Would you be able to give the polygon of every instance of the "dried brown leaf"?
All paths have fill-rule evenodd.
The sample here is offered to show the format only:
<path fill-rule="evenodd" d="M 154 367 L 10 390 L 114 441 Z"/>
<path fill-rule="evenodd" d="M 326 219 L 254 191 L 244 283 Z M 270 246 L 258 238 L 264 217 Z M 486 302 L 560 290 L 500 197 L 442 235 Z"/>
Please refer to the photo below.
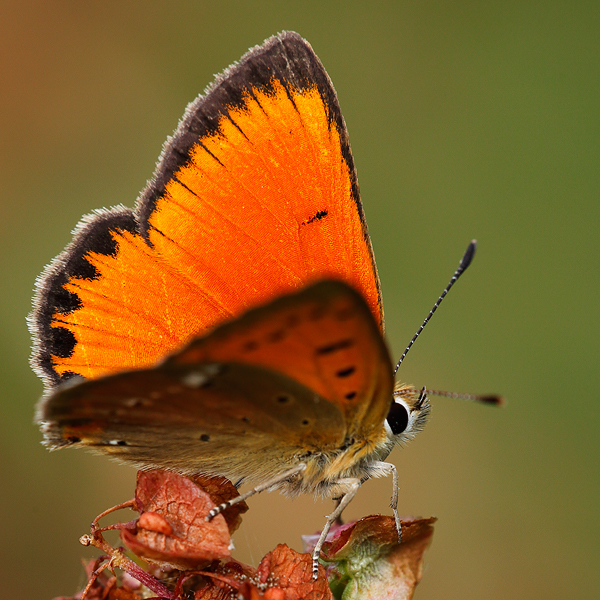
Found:
<path fill-rule="evenodd" d="M 301 554 L 291 549 L 287 545 L 281 544 L 263 558 L 257 570 L 259 583 L 268 586 L 263 596 L 269 600 L 299 600 L 303 599 L 318 600 L 330 600 L 332 596 L 323 567 L 319 566 L 319 577 L 315 581 L 312 576 L 312 557 L 308 554 Z"/>
<path fill-rule="evenodd" d="M 201 475 L 188 478 L 201 488 L 208 493 L 215 505 L 219 505 L 239 496 L 239 493 L 233 484 L 225 477 L 211 477 Z M 232 506 L 227 508 L 221 512 L 227 523 L 231 534 L 238 529 L 242 521 L 241 514 L 247 512 L 249 507 L 245 501 L 241 501 Z"/>
<path fill-rule="evenodd" d="M 230 557 L 231 542 L 228 524 L 222 515 L 218 515 L 208 522 L 205 518 L 215 505 L 209 494 L 188 478 L 174 473 L 160 470 L 139 471 L 136 492 L 136 504 L 141 514 L 137 521 L 135 530 L 123 529 L 120 534 L 123 542 L 137 555 L 149 561 L 183 570 L 199 568 L 217 559 Z"/>
<path fill-rule="evenodd" d="M 285 545 L 279 545 L 265 556 L 256 570 L 233 561 L 223 566 L 217 566 L 211 574 L 205 573 L 205 585 L 196 592 L 195 600 L 231 600 L 240 598 L 247 600 L 332 600 L 332 596 L 323 567 L 320 567 L 318 580 L 312 580 L 312 560 L 310 555 L 298 553 Z"/>

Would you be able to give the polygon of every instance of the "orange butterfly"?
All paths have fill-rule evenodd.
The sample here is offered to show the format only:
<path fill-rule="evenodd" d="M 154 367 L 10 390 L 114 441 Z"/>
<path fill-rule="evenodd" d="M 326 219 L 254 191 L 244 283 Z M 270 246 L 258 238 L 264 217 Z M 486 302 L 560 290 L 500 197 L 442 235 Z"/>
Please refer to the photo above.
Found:
<path fill-rule="evenodd" d="M 390 474 L 395 478 L 392 506 L 400 535 L 401 526 L 397 511 L 397 472 L 393 465 L 383 462 L 395 444 L 406 441 L 422 428 L 429 412 L 428 397 L 411 386 L 393 386 L 393 368 L 383 337 L 383 316 L 378 277 L 363 212 L 346 128 L 330 78 L 307 42 L 288 31 L 247 52 L 188 107 L 179 126 L 164 148 L 156 172 L 132 210 L 121 207 L 98 211 L 82 219 L 69 246 L 49 265 L 39 280 L 30 324 L 34 339 L 33 366 L 48 388 L 36 411 L 48 448 L 85 447 L 143 468 L 156 467 L 259 483 L 239 499 L 274 486 L 288 494 L 313 493 L 342 499 L 329 518 L 313 556 L 315 566 L 329 528 L 366 478 Z"/>

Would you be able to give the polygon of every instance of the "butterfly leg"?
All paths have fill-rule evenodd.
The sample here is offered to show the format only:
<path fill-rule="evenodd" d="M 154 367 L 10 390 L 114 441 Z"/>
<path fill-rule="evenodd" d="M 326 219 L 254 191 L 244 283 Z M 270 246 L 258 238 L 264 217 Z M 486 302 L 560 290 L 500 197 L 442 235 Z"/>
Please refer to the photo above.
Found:
<path fill-rule="evenodd" d="M 263 491 L 267 490 L 273 486 L 286 480 L 293 476 L 298 474 L 305 470 L 306 466 L 304 463 L 300 463 L 300 464 L 264 482 L 260 484 L 248 491 L 234 498 L 211 509 L 205 519 L 206 521 L 210 521 L 217 515 L 226 509 L 233 505 L 243 501 L 252 496 Z"/>
<path fill-rule="evenodd" d="M 313 579 L 317 579 L 318 575 L 319 559 L 321 550 L 329 532 L 333 524 L 337 521 L 344 509 L 354 497 L 361 484 L 361 480 L 357 478 L 347 478 L 336 481 L 334 485 L 342 485 L 348 491 L 340 498 L 338 503 L 334 510 L 328 517 L 325 525 L 316 544 L 312 554 L 312 569 Z"/>
<path fill-rule="evenodd" d="M 372 462 L 370 466 L 374 467 L 388 476 L 391 472 L 393 483 L 393 489 L 390 504 L 394 516 L 398 537 L 398 543 L 401 543 L 402 539 L 402 530 L 401 521 L 397 510 L 398 500 L 399 479 L 397 469 L 393 464 L 381 461 Z"/>
<path fill-rule="evenodd" d="M 336 519 L 335 524 L 338 526 L 340 526 L 344 524 L 340 513 Z M 335 506 L 337 507 L 341 501 L 342 499 L 342 497 L 332 499 L 334 500 L 336 504 Z"/>

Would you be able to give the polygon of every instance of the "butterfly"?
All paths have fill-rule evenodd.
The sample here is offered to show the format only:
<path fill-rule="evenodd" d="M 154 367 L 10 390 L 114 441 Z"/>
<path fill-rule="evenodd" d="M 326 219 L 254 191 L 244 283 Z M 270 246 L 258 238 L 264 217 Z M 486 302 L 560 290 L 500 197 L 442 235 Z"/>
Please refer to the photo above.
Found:
<path fill-rule="evenodd" d="M 34 342 L 32 365 L 47 387 L 36 414 L 48 448 L 83 447 L 141 468 L 165 468 L 185 474 L 218 475 L 256 485 L 241 500 L 258 491 L 277 488 L 291 497 L 306 492 L 339 499 L 313 553 L 314 568 L 328 530 L 366 478 L 393 475 L 392 509 L 401 535 L 397 506 L 397 469 L 385 460 L 394 446 L 412 438 L 424 425 L 430 410 L 427 394 L 409 385 L 394 385 L 393 367 L 385 341 L 380 285 L 360 197 L 348 135 L 332 82 L 309 44 L 296 33 L 286 31 L 251 50 L 223 73 L 187 108 L 178 128 L 165 144 L 155 172 L 133 210 L 121 206 L 97 211 L 81 219 L 72 241 L 39 277 L 30 324 Z"/>

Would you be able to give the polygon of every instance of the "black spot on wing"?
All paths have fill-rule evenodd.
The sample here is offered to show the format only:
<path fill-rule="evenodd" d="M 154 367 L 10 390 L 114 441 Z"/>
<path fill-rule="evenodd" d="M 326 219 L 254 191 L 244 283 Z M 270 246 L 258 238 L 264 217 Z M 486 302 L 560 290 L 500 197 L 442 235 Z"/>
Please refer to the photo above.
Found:
<path fill-rule="evenodd" d="M 354 373 L 356 372 L 356 367 L 352 366 L 350 366 L 343 369 L 341 369 L 336 372 L 336 376 L 340 378 L 344 378 L 348 377 Z"/>
<path fill-rule="evenodd" d="M 81 378 L 81 375 L 78 374 L 71 371 L 67 371 L 63 372 L 59 379 L 59 383 L 64 383 L 70 380 L 75 377 L 77 378 Z"/>
<path fill-rule="evenodd" d="M 242 346 L 243 353 L 244 352 L 252 352 L 258 349 L 258 343 L 254 340 L 247 340 Z"/>
<path fill-rule="evenodd" d="M 50 329 L 49 336 L 50 341 L 49 345 L 53 348 L 52 354 L 60 358 L 67 358 L 72 355 L 74 347 L 76 343 L 76 339 L 73 333 L 68 329 L 61 327 L 54 327 Z"/>
<path fill-rule="evenodd" d="M 307 225 L 320 220 L 324 218 L 328 215 L 328 211 L 326 210 L 320 210 L 314 215 L 302 223 L 302 225 Z"/>
<path fill-rule="evenodd" d="M 319 355 L 327 355 L 332 354 L 341 350 L 346 349 L 354 345 L 354 340 L 347 338 L 327 345 L 321 346 L 316 349 L 316 353 Z"/>
<path fill-rule="evenodd" d="M 267 335 L 267 342 L 272 343 L 276 343 L 281 341 L 285 338 L 286 334 L 285 330 L 281 329 L 278 329 L 271 332 Z"/>

